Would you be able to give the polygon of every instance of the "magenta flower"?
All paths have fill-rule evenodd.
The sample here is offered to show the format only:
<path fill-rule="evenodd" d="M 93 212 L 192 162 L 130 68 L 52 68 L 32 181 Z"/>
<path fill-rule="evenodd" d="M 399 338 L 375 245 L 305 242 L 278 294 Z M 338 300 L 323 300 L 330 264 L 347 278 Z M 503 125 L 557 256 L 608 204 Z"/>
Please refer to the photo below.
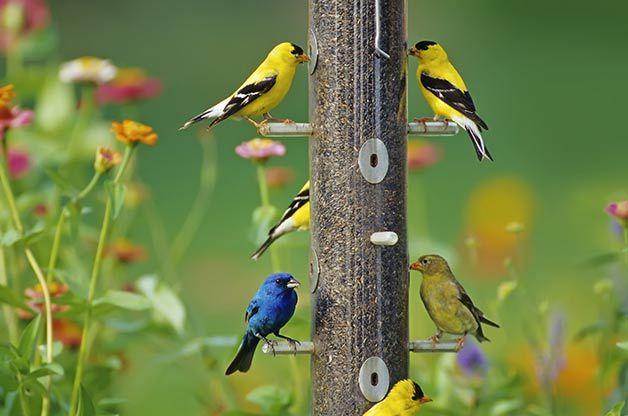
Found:
<path fill-rule="evenodd" d="M 3 23 L 0 27 L 0 50 L 6 50 L 20 37 L 28 35 L 35 31 L 43 29 L 48 26 L 50 19 L 50 12 L 46 0 L 0 0 L 0 19 Z"/>
<path fill-rule="evenodd" d="M 441 158 L 441 149 L 435 145 L 428 142 L 413 140 L 408 142 L 408 151 L 407 155 L 408 167 L 410 171 L 420 171 L 433 165 L 439 162 Z"/>
<path fill-rule="evenodd" d="M 628 227 L 628 200 L 624 200 L 626 201 L 621 201 L 612 203 L 607 206 L 605 210 L 608 214 L 615 218 L 623 227 Z"/>
<path fill-rule="evenodd" d="M 29 125 L 32 121 L 33 117 L 33 112 L 30 110 L 22 109 L 16 106 L 10 109 L 8 108 L 0 108 L 0 140 L 3 139 L 7 131 L 11 129 Z"/>
<path fill-rule="evenodd" d="M 247 159 L 251 159 L 258 162 L 266 162 L 270 157 L 277 156 L 284 156 L 286 152 L 285 146 L 279 142 L 268 139 L 255 138 L 237 146 L 235 150 L 236 153 L 243 158 Z"/>
<path fill-rule="evenodd" d="M 161 81 L 155 78 L 148 78 L 142 69 L 134 68 L 120 69 L 115 78 L 111 81 L 105 84 L 100 85 L 96 92 L 96 98 L 99 103 L 113 103 L 120 104 L 152 98 L 160 94 L 162 90 L 162 85 Z"/>
<path fill-rule="evenodd" d="M 7 156 L 7 160 L 8 168 L 10 176 L 14 179 L 20 179 L 27 174 L 30 169 L 31 165 L 31 161 L 30 156 L 26 151 L 20 150 L 13 148 L 9 148 Z"/>

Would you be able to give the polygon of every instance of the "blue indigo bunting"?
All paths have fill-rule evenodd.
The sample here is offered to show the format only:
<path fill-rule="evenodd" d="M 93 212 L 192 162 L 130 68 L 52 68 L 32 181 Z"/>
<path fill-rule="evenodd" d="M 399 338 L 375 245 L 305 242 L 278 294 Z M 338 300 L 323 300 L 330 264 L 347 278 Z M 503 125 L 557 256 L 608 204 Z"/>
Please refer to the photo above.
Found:
<path fill-rule="evenodd" d="M 293 343 L 298 343 L 293 339 L 282 335 L 278 332 L 290 319 L 294 313 L 298 298 L 295 289 L 300 283 L 288 273 L 277 273 L 269 276 L 260 287 L 247 308 L 245 315 L 245 321 L 248 325 L 242 341 L 235 358 L 227 369 L 225 374 L 229 375 L 237 371 L 247 372 L 251 365 L 255 350 L 260 340 L 264 340 L 268 344 L 273 345 L 266 337 L 271 334 Z"/>

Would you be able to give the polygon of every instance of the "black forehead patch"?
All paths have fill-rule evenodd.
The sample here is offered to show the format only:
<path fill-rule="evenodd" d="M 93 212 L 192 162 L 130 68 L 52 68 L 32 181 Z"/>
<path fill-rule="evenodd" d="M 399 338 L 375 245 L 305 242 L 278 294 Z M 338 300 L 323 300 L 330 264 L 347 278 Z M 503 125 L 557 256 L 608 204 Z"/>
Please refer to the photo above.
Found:
<path fill-rule="evenodd" d="M 416 401 L 421 399 L 424 398 L 424 394 L 420 386 L 415 382 L 413 382 L 414 386 L 414 394 L 412 398 L 412 400 Z"/>
<path fill-rule="evenodd" d="M 415 44 L 415 48 L 418 50 L 426 50 L 431 46 L 436 45 L 436 42 L 432 41 L 422 41 Z"/>
<path fill-rule="evenodd" d="M 304 50 L 302 48 L 295 44 L 291 44 L 293 48 L 294 49 L 290 52 L 294 55 L 299 56 L 297 55 L 302 55 L 304 54 Z"/>

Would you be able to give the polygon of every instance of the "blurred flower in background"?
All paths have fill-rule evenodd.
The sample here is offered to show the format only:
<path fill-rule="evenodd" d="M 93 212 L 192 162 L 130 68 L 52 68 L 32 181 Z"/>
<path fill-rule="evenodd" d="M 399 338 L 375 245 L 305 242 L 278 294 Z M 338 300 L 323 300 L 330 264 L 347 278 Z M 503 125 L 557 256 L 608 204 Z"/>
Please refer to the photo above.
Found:
<path fill-rule="evenodd" d="M 53 319 L 53 327 L 54 335 L 55 339 L 62 343 L 64 347 L 72 349 L 78 348 L 81 342 L 82 330 L 80 326 L 72 321 L 68 319 Z"/>
<path fill-rule="evenodd" d="M 466 376 L 483 376 L 486 372 L 488 368 L 488 359 L 478 343 L 468 337 L 463 347 L 456 356 L 458 366 Z"/>
<path fill-rule="evenodd" d="M 235 151 L 240 157 L 262 163 L 267 161 L 270 157 L 283 156 L 286 154 L 286 148 L 282 143 L 268 139 L 259 138 L 255 138 L 242 143 L 236 147 Z"/>
<path fill-rule="evenodd" d="M 100 104 L 111 103 L 121 104 L 153 98 L 160 94 L 162 90 L 162 85 L 161 81 L 155 78 L 149 78 L 143 70 L 139 68 L 126 68 L 119 69 L 116 75 L 113 79 L 106 83 L 99 85 L 96 91 L 96 99 Z"/>
<path fill-rule="evenodd" d="M 125 238 L 119 238 L 113 243 L 109 245 L 105 248 L 105 255 L 114 258 L 121 263 L 128 264 L 145 260 L 147 257 L 147 252 L 142 246 L 134 244 L 129 240 Z"/>
<path fill-rule="evenodd" d="M 44 29 L 49 25 L 50 19 L 50 14 L 46 0 L 0 0 L 0 49 L 4 51 L 14 46 L 16 42 L 34 32 Z"/>
<path fill-rule="evenodd" d="M 532 191 L 528 185 L 518 178 L 514 177 L 502 177 L 482 182 L 471 194 L 466 211 L 466 224 L 463 235 L 465 239 L 472 237 L 477 260 L 477 266 L 484 277 L 491 278 L 502 276 L 504 269 L 504 260 L 508 258 L 518 258 L 523 250 L 527 233 L 511 232 L 510 229 L 516 227 L 521 230 L 531 228 L 534 211 L 534 199 Z"/>
<path fill-rule="evenodd" d="M 39 313 L 44 313 L 44 296 L 41 284 L 36 285 L 25 289 L 24 294 L 26 299 L 26 303 L 33 311 L 37 311 Z M 54 282 L 49 284 L 48 285 L 49 293 L 52 300 L 51 310 L 53 314 L 56 313 L 68 311 L 68 306 L 56 304 L 54 302 L 54 298 L 58 298 L 68 292 L 69 288 L 66 284 Z M 30 319 L 34 316 L 32 312 L 27 310 L 17 309 L 18 316 L 22 319 Z"/>
<path fill-rule="evenodd" d="M 156 143 L 158 136 L 150 126 L 137 122 L 129 120 L 125 120 L 122 122 L 112 122 L 112 130 L 115 134 L 118 140 L 128 145 L 134 145 L 141 143 L 152 146 Z"/>
<path fill-rule="evenodd" d="M 16 95 L 14 90 L 14 86 L 11 84 L 10 84 L 0 87 L 0 107 L 4 108 L 5 107 L 9 107 L 12 103 L 12 102 Z"/>
<path fill-rule="evenodd" d="M 15 148 L 9 148 L 7 156 L 7 162 L 9 173 L 13 179 L 20 179 L 24 177 L 29 171 L 31 167 L 31 159 L 29 153 L 25 151 Z"/>
<path fill-rule="evenodd" d="M 282 188 L 286 185 L 294 182 L 295 178 L 295 174 L 293 169 L 285 167 L 269 167 L 265 172 L 267 182 L 269 187 L 272 188 L 278 189 Z"/>
<path fill-rule="evenodd" d="M 5 108 L 0 108 L 0 140 L 3 139 L 8 130 L 30 125 L 33 118 L 33 112 L 30 110 L 25 110 L 16 106 L 11 108 L 3 107 Z"/>
<path fill-rule="evenodd" d="M 408 169 L 412 172 L 421 171 L 439 162 L 442 157 L 442 149 L 428 141 L 422 140 L 409 140 L 408 143 L 407 155 Z"/>
<path fill-rule="evenodd" d="M 86 56 L 62 64 L 59 74 L 61 81 L 68 83 L 85 83 L 99 85 L 110 81 L 116 76 L 118 69 L 108 60 L 98 58 L 94 57 Z"/>
<path fill-rule="evenodd" d="M 618 223 L 624 227 L 628 227 L 628 201 L 621 201 L 617 202 L 611 203 L 606 207 L 605 211 L 615 219 L 616 219 Z"/>

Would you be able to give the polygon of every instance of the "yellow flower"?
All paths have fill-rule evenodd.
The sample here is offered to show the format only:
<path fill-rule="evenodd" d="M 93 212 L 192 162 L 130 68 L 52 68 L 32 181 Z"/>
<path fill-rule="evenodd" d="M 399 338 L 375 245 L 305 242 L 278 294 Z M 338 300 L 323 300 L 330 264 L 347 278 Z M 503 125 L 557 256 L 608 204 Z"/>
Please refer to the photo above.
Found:
<path fill-rule="evenodd" d="M 118 140 L 128 145 L 134 145 L 138 143 L 142 143 L 148 145 L 154 145 L 157 140 L 158 136 L 153 130 L 152 127 L 130 120 L 125 120 L 121 123 L 117 122 L 112 122 L 112 130 L 115 134 Z"/>
<path fill-rule="evenodd" d="M 14 88 L 12 84 L 8 84 L 8 85 L 1 87 L 0 88 L 0 106 L 1 108 L 5 108 L 11 106 L 12 102 L 12 101 L 15 97 L 15 95 Z"/>
<path fill-rule="evenodd" d="M 115 166 L 121 163 L 122 158 L 120 153 L 102 146 L 99 146 L 97 149 L 96 155 L 94 163 L 94 169 L 99 173 L 104 173 L 108 171 Z"/>

